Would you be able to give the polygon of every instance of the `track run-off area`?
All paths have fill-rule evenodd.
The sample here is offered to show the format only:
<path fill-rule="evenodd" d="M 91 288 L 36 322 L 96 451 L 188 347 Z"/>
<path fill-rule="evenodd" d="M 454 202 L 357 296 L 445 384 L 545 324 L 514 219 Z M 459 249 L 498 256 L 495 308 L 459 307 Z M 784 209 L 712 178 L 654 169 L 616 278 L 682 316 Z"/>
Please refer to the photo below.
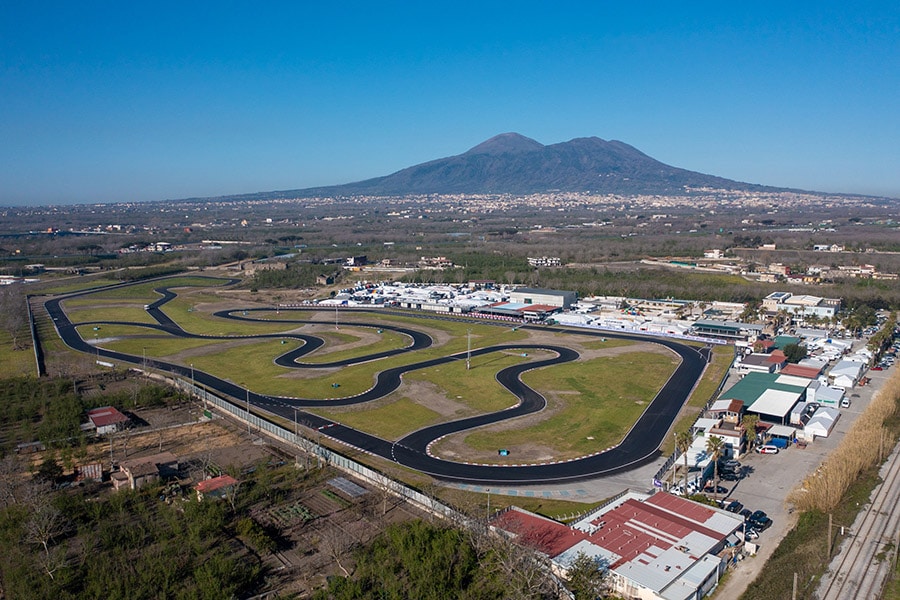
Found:
<path fill-rule="evenodd" d="M 377 319 L 387 309 L 340 309 L 372 318 L 372 322 L 353 321 L 346 325 L 393 332 L 409 339 L 407 346 L 332 362 L 302 362 L 302 358 L 326 344 L 324 338 L 294 332 L 220 336 L 189 333 L 160 309 L 178 296 L 171 288 L 187 287 L 163 280 L 141 281 L 76 292 L 49 299 L 44 305 L 61 339 L 68 347 L 115 363 L 130 364 L 164 372 L 191 381 L 240 404 L 247 402 L 257 410 L 309 427 L 334 440 L 445 481 L 484 485 L 520 485 L 557 483 L 589 479 L 632 469 L 654 460 L 667 433 L 704 372 L 711 355 L 711 348 L 687 345 L 670 338 L 589 330 L 573 330 L 545 325 L 515 324 L 516 329 L 656 344 L 676 354 L 680 362 L 618 445 L 590 455 L 558 462 L 518 465 L 465 463 L 443 459 L 429 453 L 429 445 L 445 436 L 540 412 L 548 406 L 545 396 L 523 383 L 520 377 L 526 371 L 576 361 L 580 353 L 563 345 L 522 342 L 490 345 L 378 371 L 373 386 L 361 393 L 338 399 L 299 398 L 264 394 L 186 365 L 103 348 L 82 338 L 76 327 L 90 325 L 135 327 L 182 338 L 237 340 L 291 339 L 304 342 L 300 347 L 285 351 L 274 362 L 285 369 L 338 369 L 430 348 L 435 343 L 431 336 L 411 327 L 393 325 Z M 553 356 L 507 367 L 496 372 L 496 380 L 519 400 L 512 408 L 426 426 L 393 441 L 363 432 L 303 409 L 357 405 L 378 400 L 401 387 L 403 374 L 488 354 L 543 350 Z M 108 321 L 72 322 L 61 303 L 115 289 L 151 284 L 161 297 L 143 308 L 154 322 Z M 226 319 L 281 324 L 291 328 L 323 322 L 289 318 L 292 312 L 305 313 L 336 310 L 312 305 L 294 308 L 252 308 L 217 311 L 212 316 Z M 211 284 L 233 285 L 234 280 L 208 278 Z M 261 318 L 254 315 L 276 311 L 278 318 Z M 487 326 L 494 323 L 471 319 L 464 322 Z M 191 280 L 203 279 L 191 274 Z M 509 323 L 496 324 L 508 328 Z"/>

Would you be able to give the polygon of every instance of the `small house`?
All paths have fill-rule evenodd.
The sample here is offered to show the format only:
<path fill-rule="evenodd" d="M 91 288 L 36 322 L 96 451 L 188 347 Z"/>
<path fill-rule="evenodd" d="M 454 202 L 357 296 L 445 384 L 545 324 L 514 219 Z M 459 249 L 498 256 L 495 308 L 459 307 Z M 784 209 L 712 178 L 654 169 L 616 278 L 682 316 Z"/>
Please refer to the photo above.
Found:
<path fill-rule="evenodd" d="M 134 490 L 168 477 L 177 475 L 178 467 L 178 459 L 170 452 L 164 452 L 155 455 L 124 461 L 119 464 L 119 471 L 111 474 L 111 480 L 115 489 L 120 489 L 124 487 Z"/>
<path fill-rule="evenodd" d="M 104 435 L 117 432 L 125 428 L 129 421 L 128 417 L 113 407 L 109 406 L 92 409 L 88 411 L 87 417 L 98 435 Z"/>
<path fill-rule="evenodd" d="M 201 501 L 205 498 L 218 499 L 225 498 L 236 489 L 239 484 L 238 480 L 226 474 L 199 482 L 194 486 L 197 496 L 197 500 Z"/>

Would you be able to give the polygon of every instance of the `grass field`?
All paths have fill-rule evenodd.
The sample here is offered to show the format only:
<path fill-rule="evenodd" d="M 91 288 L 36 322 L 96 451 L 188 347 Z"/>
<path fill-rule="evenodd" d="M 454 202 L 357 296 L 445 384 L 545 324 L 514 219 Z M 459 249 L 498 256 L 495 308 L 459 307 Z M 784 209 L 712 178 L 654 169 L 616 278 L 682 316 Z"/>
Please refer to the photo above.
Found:
<path fill-rule="evenodd" d="M 31 342 L 31 338 L 25 330 L 19 338 L 20 349 L 14 349 L 12 339 L 5 330 L 0 330 L 0 378 L 13 377 L 25 375 L 34 375 L 36 371 L 35 357 Z"/>
<path fill-rule="evenodd" d="M 365 407 L 353 407 L 342 410 L 313 410 L 312 412 L 362 431 L 370 433 L 387 440 L 396 440 L 413 431 L 431 425 L 439 423 L 443 420 L 440 414 L 406 397 L 401 397 L 396 400 L 383 403 L 379 402 L 379 406 L 373 408 Z"/>
<path fill-rule="evenodd" d="M 557 398 L 558 409 L 545 419 L 535 424 L 523 427 L 481 430 L 465 434 L 465 443 L 476 452 L 495 452 L 498 447 L 513 449 L 530 445 L 539 445 L 553 450 L 555 454 L 552 460 L 564 460 L 600 451 L 620 442 L 674 370 L 678 363 L 670 356 L 653 353 L 629 353 L 616 356 L 566 364 L 528 372 L 521 377 L 528 386 L 546 393 L 551 390 Z M 621 374 L 630 372 L 640 373 L 640 378 L 625 377 Z M 440 454 L 442 442 L 432 447 L 435 453 Z"/>
<path fill-rule="evenodd" d="M 91 308 L 86 307 L 70 309 L 68 306 L 65 307 L 67 315 L 72 323 L 79 323 L 113 321 L 143 323 L 154 323 L 156 322 L 142 306 L 127 307 L 118 305 L 114 306 L 95 305 Z"/>
<path fill-rule="evenodd" d="M 552 356 L 546 352 L 530 354 L 527 358 L 518 353 L 499 353 L 476 357 L 469 372 L 465 368 L 465 361 L 461 360 L 431 368 L 405 373 L 404 382 L 422 381 L 430 383 L 445 396 L 461 408 L 452 416 L 453 420 L 469 416 L 502 410 L 516 404 L 518 399 L 496 381 L 496 373 L 501 369 L 530 360 L 535 360 Z M 399 400 L 376 401 L 372 406 L 360 406 L 328 410 L 316 409 L 315 413 L 385 439 L 397 439 L 422 427 L 451 419 L 441 418 L 440 414 L 428 407 L 427 401 L 401 396 Z M 403 394 L 402 388 L 396 394 Z"/>
<path fill-rule="evenodd" d="M 471 368 L 467 371 L 464 358 L 450 363 L 405 374 L 404 378 L 413 381 L 417 380 L 429 382 L 446 393 L 448 397 L 469 407 L 473 414 L 495 412 L 511 407 L 517 403 L 518 399 L 496 381 L 496 374 L 504 368 L 525 362 L 549 358 L 555 355 L 549 352 L 536 352 L 529 350 L 527 357 L 512 351 L 497 352 L 475 357 L 471 361 Z M 552 369 L 559 367 L 548 367 Z"/>
<path fill-rule="evenodd" d="M 194 277 L 179 277 L 160 281 L 150 281 L 133 285 L 99 290 L 90 294 L 90 298 L 112 300 L 126 300 L 132 302 L 148 303 L 157 300 L 162 296 L 152 290 L 158 287 L 191 286 L 203 287 L 210 285 L 209 281 Z"/>
<path fill-rule="evenodd" d="M 101 277 L 94 277 L 92 278 L 78 278 L 80 279 L 69 278 L 65 281 L 60 281 L 56 283 L 49 282 L 43 282 L 35 288 L 42 294 L 55 295 L 70 293 L 94 288 L 98 288 L 112 285 L 119 282 Z"/>
<path fill-rule="evenodd" d="M 197 338 L 181 338 L 164 335 L 145 328 L 141 333 L 132 333 L 130 338 L 111 341 L 102 341 L 99 346 L 107 349 L 134 355 L 165 360 L 172 356 L 184 351 L 200 348 L 208 348 L 210 353 L 216 353 L 223 342 L 222 340 Z M 113 337 L 115 332 L 101 330 L 99 338 Z M 87 332 L 81 334 L 85 340 L 90 340 L 93 333 L 89 328 Z M 287 351 L 293 347 L 285 344 L 282 348 L 282 353 Z M 248 343 L 244 340 L 237 340 L 236 344 Z M 188 364 L 185 360 L 180 361 L 172 361 Z M 118 335 L 127 335 L 123 332 Z M 137 330 L 140 328 L 131 328 Z"/>
<path fill-rule="evenodd" d="M 220 318 L 195 307 L 200 302 L 209 300 L 204 296 L 186 293 L 162 305 L 161 310 L 188 332 L 200 335 L 225 335 L 237 336 L 285 332 L 294 329 L 298 326 L 287 323 L 274 323 L 246 321 Z"/>
<path fill-rule="evenodd" d="M 334 346 L 356 342 L 363 338 L 346 332 L 351 326 L 346 326 L 344 332 L 318 332 L 313 335 L 326 339 L 326 344 L 312 354 L 302 357 L 301 362 L 312 364 L 319 364 L 357 358 L 386 351 L 404 348 L 410 345 L 413 341 L 408 336 L 384 329 L 375 343 L 342 350 L 338 348 L 330 349 Z"/>

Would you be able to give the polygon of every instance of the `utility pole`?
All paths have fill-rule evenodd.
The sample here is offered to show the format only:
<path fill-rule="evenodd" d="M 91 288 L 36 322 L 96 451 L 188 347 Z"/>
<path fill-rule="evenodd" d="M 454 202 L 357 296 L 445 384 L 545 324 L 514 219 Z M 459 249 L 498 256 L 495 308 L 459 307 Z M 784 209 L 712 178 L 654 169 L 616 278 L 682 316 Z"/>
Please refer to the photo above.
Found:
<path fill-rule="evenodd" d="M 470 370 L 471 348 L 471 329 L 467 329 L 467 349 L 466 366 L 466 370 Z"/>
<path fill-rule="evenodd" d="M 798 584 L 798 573 L 794 571 L 793 576 L 792 600 L 797 600 Z"/>
<path fill-rule="evenodd" d="M 491 514 L 490 509 L 490 495 L 491 491 L 490 488 L 487 488 L 487 520 L 489 523 Z"/>
<path fill-rule="evenodd" d="M 339 330 L 339 327 L 338 322 L 339 324 L 338 317 L 338 306 L 339 305 L 335 304 L 335 324 L 336 330 Z"/>
<path fill-rule="evenodd" d="M 830 560 L 832 552 L 832 536 L 833 518 L 833 514 L 829 512 L 828 519 L 828 529 L 827 552 L 826 557 Z"/>

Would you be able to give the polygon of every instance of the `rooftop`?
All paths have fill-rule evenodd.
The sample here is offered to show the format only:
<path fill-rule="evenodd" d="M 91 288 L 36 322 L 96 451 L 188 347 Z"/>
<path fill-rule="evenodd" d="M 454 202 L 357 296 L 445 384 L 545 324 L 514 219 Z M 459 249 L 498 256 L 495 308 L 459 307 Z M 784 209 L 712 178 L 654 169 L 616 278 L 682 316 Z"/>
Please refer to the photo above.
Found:
<path fill-rule="evenodd" d="M 113 407 L 108 406 L 93 409 L 87 412 L 87 418 L 93 423 L 95 427 L 103 427 L 129 421 L 128 417 Z"/>

